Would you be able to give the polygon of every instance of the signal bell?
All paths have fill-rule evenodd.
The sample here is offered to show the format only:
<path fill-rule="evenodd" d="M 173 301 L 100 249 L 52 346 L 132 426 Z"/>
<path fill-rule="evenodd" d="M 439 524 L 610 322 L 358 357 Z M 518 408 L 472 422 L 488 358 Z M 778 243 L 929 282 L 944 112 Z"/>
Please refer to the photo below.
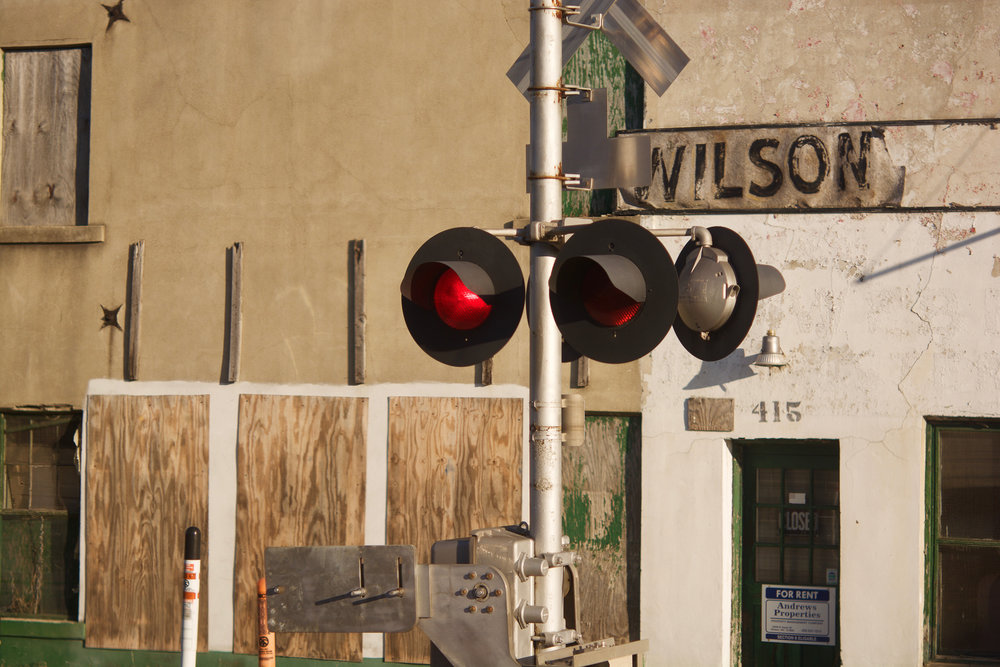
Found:
<path fill-rule="evenodd" d="M 660 241 L 648 230 L 628 220 L 611 218 L 583 226 L 568 239 L 556 259 L 549 282 L 550 303 L 554 317 L 566 343 L 584 356 L 605 363 L 626 363 L 647 354 L 663 339 L 674 320 L 677 310 L 677 275 L 669 254 Z"/>
<path fill-rule="evenodd" d="M 405 322 L 413 338 L 424 351 L 438 361 L 453 366 L 470 366 L 494 356 L 507 342 L 519 324 L 524 307 L 525 290 L 521 269 L 514 255 L 503 242 L 487 232 L 473 228 L 453 228 L 435 235 L 421 246 L 410 261 L 401 284 L 402 308 Z"/>

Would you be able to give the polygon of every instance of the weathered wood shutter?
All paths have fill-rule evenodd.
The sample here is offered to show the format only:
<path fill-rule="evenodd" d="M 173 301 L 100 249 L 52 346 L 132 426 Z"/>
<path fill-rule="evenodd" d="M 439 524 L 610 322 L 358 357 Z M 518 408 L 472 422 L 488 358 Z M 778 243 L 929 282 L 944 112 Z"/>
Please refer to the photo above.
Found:
<path fill-rule="evenodd" d="M 0 224 L 11 226 L 36 225 L 87 225 L 89 166 L 90 66 L 91 52 L 89 47 L 25 50 L 10 50 L 3 52 L 3 143 L 0 170 L 0 197 L 3 203 L 0 213 Z"/>

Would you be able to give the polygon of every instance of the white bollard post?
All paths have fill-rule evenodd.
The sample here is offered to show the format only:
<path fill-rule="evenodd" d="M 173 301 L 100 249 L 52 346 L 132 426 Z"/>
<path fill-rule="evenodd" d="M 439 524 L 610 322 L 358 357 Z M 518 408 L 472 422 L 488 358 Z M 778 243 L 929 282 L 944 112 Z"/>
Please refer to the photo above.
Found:
<path fill-rule="evenodd" d="M 200 587 L 200 530 L 193 526 L 187 529 L 185 534 L 183 615 L 181 633 L 182 667 L 195 667 L 197 654 Z"/>

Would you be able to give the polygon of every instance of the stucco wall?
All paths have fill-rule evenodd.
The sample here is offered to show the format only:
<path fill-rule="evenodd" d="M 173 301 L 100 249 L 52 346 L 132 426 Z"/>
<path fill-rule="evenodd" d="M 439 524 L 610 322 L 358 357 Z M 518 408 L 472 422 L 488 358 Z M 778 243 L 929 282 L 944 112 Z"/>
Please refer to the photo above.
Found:
<path fill-rule="evenodd" d="M 705 364 L 688 355 L 672 336 L 654 352 L 644 370 L 642 634 L 651 638 L 651 664 L 722 665 L 730 662 L 733 458 L 727 443 L 740 439 L 833 439 L 839 441 L 841 508 L 840 641 L 844 665 L 913 665 L 922 664 L 924 609 L 924 470 L 927 416 L 998 416 L 997 302 L 1000 292 L 997 252 L 1000 216 L 987 212 L 818 213 L 646 216 L 643 224 L 654 227 L 727 225 L 745 236 L 758 261 L 779 267 L 788 283 L 783 295 L 761 302 L 756 322 L 740 348 L 725 360 Z M 737 3 L 650 2 L 651 10 L 691 57 L 691 63 L 662 99 L 647 97 L 647 127 L 663 127 L 761 123 L 917 120 L 997 116 L 1000 31 L 992 20 L 999 5 L 993 2 L 836 2 L 792 0 L 788 2 Z M 988 203 L 996 206 L 1000 189 L 993 129 L 987 125 L 963 141 L 908 141 L 895 157 L 911 161 L 904 205 L 945 206 L 959 189 L 947 187 L 954 174 L 975 171 Z M 693 396 L 734 398 L 735 424 L 732 433 L 699 433 L 686 430 L 684 401 Z M 750 366 L 768 328 L 775 329 L 791 364 L 774 370 Z M 760 403 L 800 401 L 801 421 L 762 422 L 752 411 Z"/>
<path fill-rule="evenodd" d="M 526 7 L 517 2 L 352 4 L 311 1 L 293 3 L 127 0 L 122 7 L 129 20 L 110 24 L 103 6 L 67 0 L 43 3 L 0 1 L 0 49 L 91 43 L 93 66 L 89 220 L 106 226 L 106 242 L 84 246 L 0 246 L 0 304 L 6 324 L 0 351 L 0 404 L 81 403 L 89 378 L 123 378 L 122 332 L 101 326 L 101 305 L 112 308 L 125 302 L 129 243 L 145 241 L 139 371 L 140 380 L 219 381 L 222 369 L 226 299 L 226 248 L 243 242 L 244 316 L 241 379 L 260 382 L 348 383 L 348 242 L 366 239 L 367 382 L 428 381 L 474 383 L 474 370 L 447 368 L 424 355 L 406 333 L 399 306 L 399 283 L 410 256 L 432 234 L 455 225 L 496 228 L 527 213 L 524 152 L 528 137 L 528 105 L 505 74 L 528 40 Z M 595 366 L 588 396 L 591 407 L 607 410 L 638 410 L 638 368 Z M 494 382 L 528 384 L 527 323 L 523 322 L 513 341 L 495 359 Z M 526 264 L 526 249 L 513 247 Z"/>

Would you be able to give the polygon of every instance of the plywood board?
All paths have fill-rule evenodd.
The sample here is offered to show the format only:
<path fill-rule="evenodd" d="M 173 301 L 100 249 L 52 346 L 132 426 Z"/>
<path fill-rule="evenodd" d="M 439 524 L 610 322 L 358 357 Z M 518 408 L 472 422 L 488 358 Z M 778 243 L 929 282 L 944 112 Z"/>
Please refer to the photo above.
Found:
<path fill-rule="evenodd" d="M 521 505 L 523 402 L 518 399 L 393 397 L 389 401 L 387 512 L 387 544 L 415 544 L 417 563 L 430 563 L 430 548 L 435 541 L 469 536 L 472 529 L 515 524 L 521 520 Z M 406 633 L 386 635 L 385 661 L 428 664 L 430 660 L 430 642 L 423 633 L 416 629 Z"/>
<path fill-rule="evenodd" d="M 182 609 L 184 538 L 187 526 L 198 526 L 202 533 L 202 579 L 208 579 L 208 466 L 209 398 L 205 396 L 90 396 L 87 409 L 86 504 L 86 646 L 100 648 L 179 651 Z M 199 650 L 207 649 L 207 613 L 199 617 Z M 201 610 L 208 610 L 207 586 L 202 586 Z"/>
<path fill-rule="evenodd" d="M 580 588 L 577 593 L 581 630 L 587 642 L 612 636 L 619 643 L 638 638 L 639 508 L 641 500 L 640 489 L 640 421 L 638 416 L 587 416 L 585 443 L 581 447 L 563 448 L 563 530 L 571 538 L 571 548 L 583 556 L 579 571 Z"/>
<path fill-rule="evenodd" d="M 257 608 L 256 583 L 264 572 L 264 549 L 271 546 L 308 546 L 364 544 L 367 399 L 357 398 L 256 395 L 241 395 L 239 411 L 237 512 L 234 596 L 234 652 L 257 654 Z M 279 655 L 361 661 L 361 634 L 325 634 L 279 633 L 276 638 Z"/>

